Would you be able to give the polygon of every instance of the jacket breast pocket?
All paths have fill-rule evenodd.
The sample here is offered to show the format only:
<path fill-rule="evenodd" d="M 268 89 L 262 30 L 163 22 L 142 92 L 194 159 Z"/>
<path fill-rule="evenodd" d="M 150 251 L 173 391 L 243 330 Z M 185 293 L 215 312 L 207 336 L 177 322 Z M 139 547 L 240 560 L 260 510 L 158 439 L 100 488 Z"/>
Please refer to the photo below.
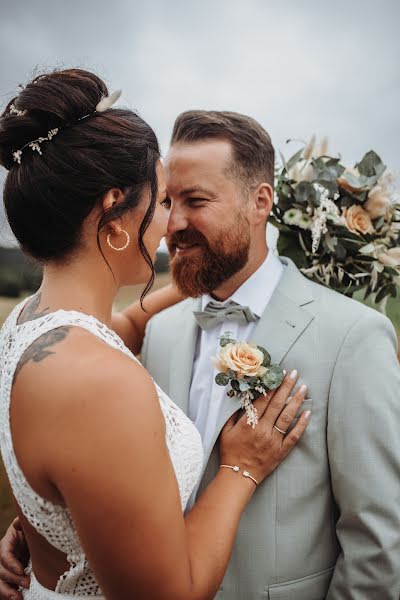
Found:
<path fill-rule="evenodd" d="M 316 573 L 299 579 L 285 582 L 268 586 L 268 594 L 267 598 L 270 600 L 325 600 L 333 573 L 335 567 L 332 567 Z"/>

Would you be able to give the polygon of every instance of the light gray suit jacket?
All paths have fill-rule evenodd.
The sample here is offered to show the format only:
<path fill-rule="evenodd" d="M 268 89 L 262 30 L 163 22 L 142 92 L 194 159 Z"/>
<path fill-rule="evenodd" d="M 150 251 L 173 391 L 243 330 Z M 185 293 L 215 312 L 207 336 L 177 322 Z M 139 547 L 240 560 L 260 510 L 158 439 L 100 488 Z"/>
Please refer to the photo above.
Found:
<path fill-rule="evenodd" d="M 254 341 L 268 349 L 274 362 L 281 363 L 286 370 L 298 369 L 302 381 L 308 384 L 309 396 L 303 407 L 312 411 L 310 423 L 300 443 L 272 475 L 260 485 L 243 515 L 232 555 L 224 580 L 216 598 L 228 600 L 347 600 L 398 600 L 400 596 L 400 369 L 396 354 L 397 342 L 393 327 L 388 319 L 378 312 L 305 279 L 289 259 L 280 259 L 287 265 L 283 277 L 257 327 Z M 187 411 L 195 348 L 199 331 L 192 313 L 200 306 L 198 301 L 189 299 L 157 315 L 149 322 L 142 353 L 142 361 L 157 382 L 183 410 Z M 199 493 L 216 474 L 219 463 L 217 443 L 207 459 Z M 237 401 L 227 397 L 215 433 L 216 440 L 224 423 L 238 407 Z"/>

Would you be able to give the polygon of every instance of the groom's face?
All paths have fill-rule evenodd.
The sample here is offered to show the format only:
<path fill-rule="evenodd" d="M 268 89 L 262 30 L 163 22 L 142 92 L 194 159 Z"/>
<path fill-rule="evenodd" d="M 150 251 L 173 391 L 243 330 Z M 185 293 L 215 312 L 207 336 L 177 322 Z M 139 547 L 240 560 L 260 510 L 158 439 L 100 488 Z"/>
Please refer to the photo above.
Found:
<path fill-rule="evenodd" d="M 171 257 L 170 261 L 173 278 L 182 292 L 193 297 L 212 292 L 246 265 L 248 258 L 250 243 L 250 223 L 246 209 L 248 200 L 244 191 L 232 171 L 232 151 L 229 142 L 218 140 L 207 140 L 191 143 L 176 143 L 170 149 L 166 158 L 165 166 L 167 189 L 171 204 L 167 236 L 167 242 Z"/>

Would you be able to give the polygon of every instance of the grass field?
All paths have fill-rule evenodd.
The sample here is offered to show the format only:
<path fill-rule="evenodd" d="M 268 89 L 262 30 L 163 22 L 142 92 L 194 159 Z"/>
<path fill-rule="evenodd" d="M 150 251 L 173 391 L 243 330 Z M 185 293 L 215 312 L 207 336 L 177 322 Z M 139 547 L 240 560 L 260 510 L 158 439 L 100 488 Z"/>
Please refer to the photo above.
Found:
<path fill-rule="evenodd" d="M 0 460 L 0 538 L 14 515 L 14 509 L 11 495 L 3 467 Z M 118 295 L 115 304 L 115 310 L 120 310 L 135 300 L 140 296 L 142 290 L 142 286 L 136 286 L 123 288 Z M 389 301 L 388 308 L 388 314 L 395 326 L 399 336 L 400 342 L 400 298 Z M 5 318 L 19 300 L 4 298 L 0 297 L 0 327 Z M 159 288 L 167 283 L 169 279 L 169 274 L 163 274 L 157 276 L 155 288 Z"/>

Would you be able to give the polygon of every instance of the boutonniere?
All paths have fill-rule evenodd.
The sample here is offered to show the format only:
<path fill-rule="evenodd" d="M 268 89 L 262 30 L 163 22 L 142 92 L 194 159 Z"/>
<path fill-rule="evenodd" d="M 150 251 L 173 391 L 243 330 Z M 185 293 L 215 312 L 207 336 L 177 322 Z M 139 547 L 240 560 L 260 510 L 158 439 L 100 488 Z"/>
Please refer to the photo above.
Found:
<path fill-rule="evenodd" d="M 259 395 L 266 395 L 268 391 L 273 390 L 280 386 L 284 378 L 284 371 L 278 364 L 271 364 L 271 356 L 263 347 L 249 343 L 237 341 L 231 338 L 228 332 L 219 339 L 221 348 L 217 357 L 213 359 L 214 365 L 219 371 L 215 378 L 215 382 L 221 386 L 226 386 L 230 383 L 230 388 L 227 393 L 230 397 L 238 397 L 242 407 L 247 415 L 247 424 L 254 428 L 258 422 L 257 410 L 252 403 Z"/>

